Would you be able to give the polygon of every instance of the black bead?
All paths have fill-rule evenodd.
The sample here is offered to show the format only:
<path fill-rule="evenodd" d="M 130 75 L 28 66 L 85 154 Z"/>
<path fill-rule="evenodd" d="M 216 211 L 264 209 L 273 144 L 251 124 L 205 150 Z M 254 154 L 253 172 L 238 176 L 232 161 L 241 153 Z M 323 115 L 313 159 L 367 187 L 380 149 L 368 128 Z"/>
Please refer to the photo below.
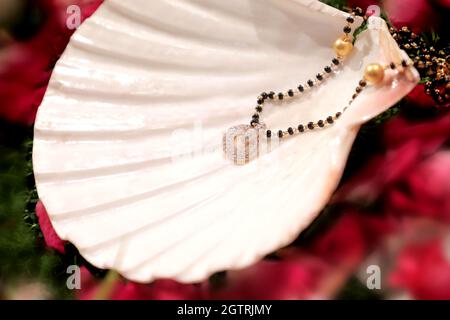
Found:
<path fill-rule="evenodd" d="M 332 60 L 333 64 L 338 65 L 340 64 L 340 61 L 336 58 L 335 58 Z"/>
<path fill-rule="evenodd" d="M 321 74 L 317 74 L 316 77 L 319 81 L 323 80 L 323 76 Z"/>
<path fill-rule="evenodd" d="M 276 92 L 271 91 L 268 95 L 268 96 L 270 99 L 274 99 L 275 93 Z"/>
<path fill-rule="evenodd" d="M 327 117 L 327 122 L 330 124 L 332 124 L 334 121 L 332 116 L 328 116 L 330 117 Z"/>
<path fill-rule="evenodd" d="M 330 66 L 327 66 L 324 68 L 325 72 L 330 73 L 332 72 L 332 70 Z"/>
<path fill-rule="evenodd" d="M 259 116 L 260 118 L 259 114 L 255 113 L 257 114 L 253 114 L 252 117 L 253 120 L 259 120 Z"/>
<path fill-rule="evenodd" d="M 258 99 L 257 102 L 259 105 L 263 104 L 264 103 L 264 99 Z"/>
<path fill-rule="evenodd" d="M 395 63 L 391 62 L 393 63 L 390 63 L 390 68 L 394 70 L 395 68 L 396 70 L 396 66 Z"/>
<path fill-rule="evenodd" d="M 289 127 L 288 130 L 289 135 L 293 135 L 294 133 L 294 131 L 292 127 Z"/>
<path fill-rule="evenodd" d="M 266 133 L 267 138 L 271 138 L 272 133 L 271 130 L 267 130 Z"/>
<path fill-rule="evenodd" d="M 283 132 L 284 131 L 280 130 L 278 132 L 278 137 L 281 138 L 283 137 Z"/>
<path fill-rule="evenodd" d="M 262 92 L 264 93 L 260 93 L 262 94 L 260 95 L 264 100 L 268 98 L 268 94 L 266 92 Z"/>
<path fill-rule="evenodd" d="M 362 79 L 359 83 L 359 84 L 361 87 L 365 87 L 367 84 L 367 82 L 363 80 Z"/>
<path fill-rule="evenodd" d="M 336 118 L 338 118 L 343 114 L 341 112 L 337 112 L 336 114 Z"/>
<path fill-rule="evenodd" d="M 361 8 L 357 7 L 353 10 L 353 11 L 355 15 L 362 16 L 363 14 L 363 10 Z"/>
<path fill-rule="evenodd" d="M 343 29 L 344 33 L 348 33 L 347 34 L 351 32 L 352 29 L 348 26 L 345 26 Z"/>
<path fill-rule="evenodd" d="M 300 132 L 304 132 L 305 128 L 304 129 L 304 125 L 300 124 L 299 126 L 298 124 L 298 131 Z"/>
<path fill-rule="evenodd" d="M 308 80 L 307 83 L 310 87 L 313 87 L 314 86 L 314 82 L 312 80 Z"/>
<path fill-rule="evenodd" d="M 254 109 L 258 112 L 262 112 L 263 110 L 262 106 L 258 106 Z"/>
<path fill-rule="evenodd" d="M 307 129 L 313 130 L 314 128 L 314 123 L 313 122 L 309 122 L 307 126 L 309 128 Z"/>
<path fill-rule="evenodd" d="M 407 67 L 407 61 L 406 60 L 402 60 L 402 62 L 401 63 L 403 67 Z"/>
<path fill-rule="evenodd" d="M 358 95 L 359 94 L 354 94 L 352 97 L 352 99 L 356 99 Z"/>
<path fill-rule="evenodd" d="M 362 88 L 358 86 L 355 91 L 358 93 L 360 93 L 362 90 Z"/>
<path fill-rule="evenodd" d="M 301 85 L 299 85 L 298 88 L 299 91 L 302 92 L 304 91 L 304 87 Z"/>
<path fill-rule="evenodd" d="M 318 124 L 318 126 L 322 128 L 323 126 L 324 128 L 324 124 L 325 125 L 323 120 L 319 120 L 317 124 Z"/>
<path fill-rule="evenodd" d="M 293 90 L 289 90 L 288 93 L 289 96 L 292 97 L 294 96 L 294 94 Z"/>
<path fill-rule="evenodd" d="M 349 23 L 354 23 L 354 18 L 350 16 L 351 17 L 347 17 L 346 21 Z"/>
<path fill-rule="evenodd" d="M 279 100 L 283 100 L 284 97 L 283 93 L 280 92 L 278 95 Z"/>

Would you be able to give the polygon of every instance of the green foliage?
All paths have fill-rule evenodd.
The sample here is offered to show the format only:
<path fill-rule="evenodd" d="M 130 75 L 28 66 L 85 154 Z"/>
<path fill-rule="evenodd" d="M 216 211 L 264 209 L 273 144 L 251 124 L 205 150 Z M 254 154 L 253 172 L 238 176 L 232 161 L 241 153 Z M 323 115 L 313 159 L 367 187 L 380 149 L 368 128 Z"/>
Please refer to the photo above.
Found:
<path fill-rule="evenodd" d="M 364 23 L 356 29 L 354 33 L 353 43 L 354 45 L 357 39 L 359 34 L 360 34 L 367 29 L 367 23 Z"/>
<path fill-rule="evenodd" d="M 342 300 L 379 300 L 383 298 L 381 294 L 380 296 L 379 290 L 371 290 L 367 288 L 367 286 L 360 282 L 360 280 L 354 276 L 347 281 L 347 283 L 337 295 L 337 299 Z"/>
<path fill-rule="evenodd" d="M 16 135 L 11 145 L 0 145 L 0 268 L 0 295 L 4 294 L 2 287 L 13 287 L 21 282 L 38 281 L 46 285 L 53 296 L 59 298 L 66 298 L 72 295 L 65 287 L 65 274 L 65 265 L 62 257 L 52 251 L 45 249 L 42 236 L 38 231 L 39 229 L 35 215 L 28 213 L 25 218 L 29 224 L 24 223 L 24 215 L 26 202 L 25 197 L 37 198 L 37 195 L 27 195 L 26 176 L 26 167 L 32 164 L 26 160 L 26 150 L 23 146 L 21 138 L 17 138 L 17 131 L 2 125 L 0 135 L 9 138 Z M 35 200 L 31 200 L 30 205 L 35 204 Z"/>
<path fill-rule="evenodd" d="M 339 9 L 341 10 L 345 9 L 348 5 L 346 0 L 321 0 L 321 2 L 322 2 L 329 5 Z"/>

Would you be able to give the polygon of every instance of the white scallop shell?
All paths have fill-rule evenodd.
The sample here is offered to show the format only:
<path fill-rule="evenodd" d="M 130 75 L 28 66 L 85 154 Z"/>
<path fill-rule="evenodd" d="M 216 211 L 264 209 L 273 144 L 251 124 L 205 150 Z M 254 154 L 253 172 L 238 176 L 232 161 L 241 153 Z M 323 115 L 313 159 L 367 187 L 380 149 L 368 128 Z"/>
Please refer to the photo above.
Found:
<path fill-rule="evenodd" d="M 218 270 L 243 268 L 292 241 L 316 216 L 328 201 L 340 178 L 350 149 L 360 124 L 388 108 L 410 91 L 419 80 L 415 69 L 381 87 L 367 89 L 333 127 L 304 134 L 288 140 L 272 152 L 245 166 L 235 166 L 222 158 L 222 134 L 229 126 L 248 122 L 253 110 L 256 96 L 264 90 L 286 90 L 315 76 L 333 58 L 332 43 L 341 35 L 347 14 L 313 0 L 174 0 L 158 1 L 136 0 L 108 0 L 77 31 L 55 69 L 36 120 L 33 159 L 38 192 L 60 237 L 74 243 L 84 257 L 97 267 L 115 269 L 128 279 L 146 283 L 157 278 L 173 278 L 182 282 L 200 281 Z M 342 69 L 321 87 L 286 105 L 266 108 L 264 121 L 269 127 L 278 128 L 320 119 L 341 110 L 351 96 L 368 63 L 398 61 L 404 57 L 381 19 L 371 17 L 369 29 L 358 37 L 355 50 Z"/>

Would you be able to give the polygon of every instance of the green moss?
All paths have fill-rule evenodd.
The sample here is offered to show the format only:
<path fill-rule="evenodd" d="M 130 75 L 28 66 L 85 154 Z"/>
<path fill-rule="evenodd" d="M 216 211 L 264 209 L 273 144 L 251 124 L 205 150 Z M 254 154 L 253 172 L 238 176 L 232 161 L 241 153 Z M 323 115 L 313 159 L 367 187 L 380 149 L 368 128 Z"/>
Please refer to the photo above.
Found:
<path fill-rule="evenodd" d="M 65 288 L 65 279 L 56 275 L 65 269 L 64 261 L 58 254 L 45 248 L 34 211 L 37 195 L 29 191 L 27 187 L 27 169 L 31 164 L 27 159 L 27 150 L 23 143 L 27 138 L 25 129 L 2 125 L 0 132 L 0 137 L 7 141 L 0 141 L 0 262 L 0 282 L 5 286 L 11 287 L 20 282 L 27 281 L 38 281 L 45 284 L 55 298 L 68 298 L 73 295 Z"/>

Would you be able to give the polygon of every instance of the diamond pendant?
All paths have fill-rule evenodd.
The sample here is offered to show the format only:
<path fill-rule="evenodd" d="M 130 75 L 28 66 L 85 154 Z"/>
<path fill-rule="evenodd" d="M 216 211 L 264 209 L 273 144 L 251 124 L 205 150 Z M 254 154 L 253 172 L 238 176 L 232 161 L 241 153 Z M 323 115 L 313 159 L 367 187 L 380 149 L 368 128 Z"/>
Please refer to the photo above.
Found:
<path fill-rule="evenodd" d="M 223 136 L 223 149 L 225 157 L 237 165 L 244 165 L 259 157 L 261 136 L 265 132 L 266 126 L 265 124 L 258 124 L 254 126 L 242 124 L 242 125 L 233 126 L 226 131 Z"/>

